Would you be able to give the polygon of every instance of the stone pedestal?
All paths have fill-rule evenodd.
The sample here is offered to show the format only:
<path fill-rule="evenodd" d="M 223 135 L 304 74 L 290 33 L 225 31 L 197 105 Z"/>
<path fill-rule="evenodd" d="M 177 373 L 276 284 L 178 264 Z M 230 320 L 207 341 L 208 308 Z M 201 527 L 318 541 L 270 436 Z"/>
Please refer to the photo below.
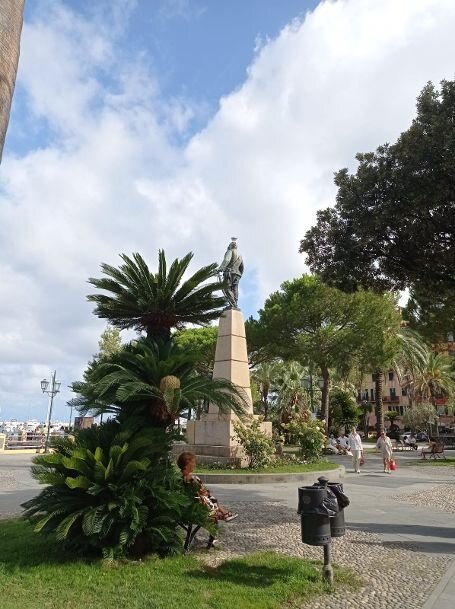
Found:
<path fill-rule="evenodd" d="M 235 438 L 234 426 L 238 419 L 236 413 L 220 414 L 217 406 L 210 404 L 208 413 L 204 414 L 199 421 L 188 421 L 186 434 L 187 444 L 175 446 L 175 451 L 189 450 L 195 453 L 199 463 L 214 461 L 219 462 L 230 462 L 234 459 L 246 465 L 246 461 L 242 450 Z M 241 311 L 236 309 L 231 309 L 223 312 L 219 322 L 213 377 L 227 379 L 237 386 L 243 393 L 245 401 L 245 414 L 253 417 L 253 410 L 244 321 Z M 271 436 L 271 423 L 262 423 L 263 431 Z"/>

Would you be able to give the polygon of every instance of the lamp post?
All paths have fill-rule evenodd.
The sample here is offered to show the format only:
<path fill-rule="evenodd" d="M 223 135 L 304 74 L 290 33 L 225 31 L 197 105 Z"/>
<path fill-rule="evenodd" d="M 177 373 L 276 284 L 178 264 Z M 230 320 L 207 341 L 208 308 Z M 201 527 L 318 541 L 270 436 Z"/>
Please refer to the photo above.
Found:
<path fill-rule="evenodd" d="M 310 370 L 309 376 L 306 376 L 301 379 L 301 385 L 305 390 L 309 392 L 310 398 L 310 408 L 312 413 L 314 413 L 314 382 L 313 384 L 314 379 Z M 318 377 L 317 382 L 318 389 L 322 391 L 324 384 L 324 380 Z"/>
<path fill-rule="evenodd" d="M 47 393 L 49 396 L 49 400 L 47 416 L 47 430 L 45 443 L 44 450 L 47 454 L 48 449 L 50 430 L 51 419 L 53 406 L 53 400 L 55 395 L 60 391 L 60 387 L 61 383 L 58 381 L 56 381 L 56 372 L 55 370 L 51 376 L 51 380 L 50 382 L 46 379 L 41 380 L 41 388 L 43 393 Z"/>
<path fill-rule="evenodd" d="M 71 430 L 72 416 L 73 409 L 73 405 L 71 404 L 70 404 L 70 416 L 69 421 L 68 432 L 72 431 Z"/>

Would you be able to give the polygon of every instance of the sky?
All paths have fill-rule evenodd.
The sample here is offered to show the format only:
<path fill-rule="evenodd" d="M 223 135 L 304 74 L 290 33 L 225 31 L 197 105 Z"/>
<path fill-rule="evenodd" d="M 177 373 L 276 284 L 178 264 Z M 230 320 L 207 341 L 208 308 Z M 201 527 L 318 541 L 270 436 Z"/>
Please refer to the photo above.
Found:
<path fill-rule="evenodd" d="M 193 268 L 221 260 L 231 236 L 236 236 L 247 267 L 240 286 L 240 304 L 245 316 L 255 315 L 267 296 L 283 282 L 306 271 L 304 256 L 298 253 L 299 241 L 314 222 L 316 210 L 335 204 L 334 172 L 343 167 L 355 170 L 355 155 L 396 139 L 409 125 L 415 113 L 415 99 L 426 82 L 454 78 L 455 3 L 450 0 L 101 0 L 27 0 L 15 97 L 0 176 L 0 419 L 45 418 L 47 403 L 39 382 L 56 368 L 62 391 L 55 398 L 54 417 L 68 420 L 69 383 L 80 379 L 88 361 L 98 350 L 98 339 L 106 324 L 94 316 L 85 296 L 92 292 L 87 277 L 100 277 L 100 263 L 120 264 L 119 253 L 140 252 L 155 270 L 158 250 L 163 247 L 169 259 L 195 252 Z"/>

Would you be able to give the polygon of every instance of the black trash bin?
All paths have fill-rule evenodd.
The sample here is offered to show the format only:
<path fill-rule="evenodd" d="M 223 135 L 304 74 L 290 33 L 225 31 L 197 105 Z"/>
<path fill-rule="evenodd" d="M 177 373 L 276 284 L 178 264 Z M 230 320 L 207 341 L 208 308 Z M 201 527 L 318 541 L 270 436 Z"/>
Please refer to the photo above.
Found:
<path fill-rule="evenodd" d="M 332 483 L 328 482 L 328 487 L 335 495 L 337 499 L 339 510 L 334 517 L 330 519 L 331 535 L 334 539 L 345 535 L 345 526 L 344 509 L 349 503 L 349 499 L 344 495 L 343 486 L 341 483 Z"/>
<path fill-rule="evenodd" d="M 298 512 L 301 516 L 301 526 L 302 542 L 310 545 L 319 546 L 329 545 L 331 538 L 330 519 L 328 515 L 324 515 L 324 502 L 327 497 L 327 489 L 320 486 L 308 486 L 298 488 L 299 499 Z"/>

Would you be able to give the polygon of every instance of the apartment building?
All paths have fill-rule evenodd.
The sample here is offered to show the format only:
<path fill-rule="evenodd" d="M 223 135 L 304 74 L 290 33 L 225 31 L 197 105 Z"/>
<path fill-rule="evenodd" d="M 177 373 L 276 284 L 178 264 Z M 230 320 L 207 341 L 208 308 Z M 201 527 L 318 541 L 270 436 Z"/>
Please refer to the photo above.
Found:
<path fill-rule="evenodd" d="M 392 369 L 386 372 L 383 385 L 383 402 L 384 410 L 395 410 L 401 417 L 409 406 L 409 398 L 407 388 L 401 386 L 396 372 Z M 358 394 L 357 399 L 358 403 L 369 402 L 374 406 L 375 400 L 375 374 L 370 374 L 365 376 L 364 381 L 364 385 Z M 436 398 L 436 405 L 438 409 L 440 417 L 440 425 L 445 425 L 450 426 L 454 424 L 455 417 L 447 415 L 445 406 L 448 400 L 446 396 L 441 396 Z M 441 343 L 434 347 L 435 351 L 442 353 L 455 358 L 455 343 L 453 335 L 449 335 L 447 343 Z M 373 411 L 369 417 L 369 425 L 374 426 L 376 422 L 376 418 Z M 402 427 L 400 418 L 395 422 Z"/>

